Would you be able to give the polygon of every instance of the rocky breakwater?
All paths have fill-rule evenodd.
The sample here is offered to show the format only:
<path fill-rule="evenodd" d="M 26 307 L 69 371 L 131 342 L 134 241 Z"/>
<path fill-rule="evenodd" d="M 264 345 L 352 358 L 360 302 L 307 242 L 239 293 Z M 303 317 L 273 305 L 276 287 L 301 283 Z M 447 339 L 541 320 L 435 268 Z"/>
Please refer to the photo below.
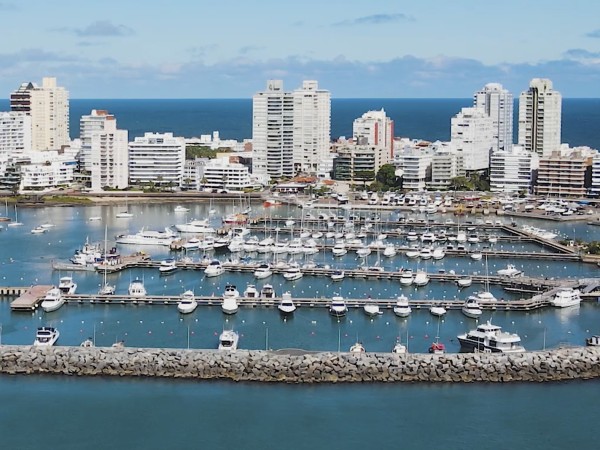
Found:
<path fill-rule="evenodd" d="M 278 351 L 274 352 L 240 350 L 231 353 L 206 350 L 56 347 L 44 348 L 25 346 L 0 346 L 0 374 L 58 374 L 82 376 L 133 376 L 299 383 L 348 382 L 501 382 L 520 381 L 537 382 L 595 378 L 600 377 L 600 348 L 573 348 L 515 354 L 446 354 L 442 355 L 414 354 L 401 355 L 378 353 L 353 354 L 349 353 L 311 353 Z"/>

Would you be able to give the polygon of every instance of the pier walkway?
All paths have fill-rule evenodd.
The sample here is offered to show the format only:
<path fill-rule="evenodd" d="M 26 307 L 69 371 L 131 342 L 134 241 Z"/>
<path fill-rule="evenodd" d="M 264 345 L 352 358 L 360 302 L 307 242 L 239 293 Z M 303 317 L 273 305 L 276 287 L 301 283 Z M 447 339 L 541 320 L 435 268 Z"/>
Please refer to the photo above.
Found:
<path fill-rule="evenodd" d="M 11 303 L 11 309 L 17 311 L 32 311 L 37 308 L 38 304 L 52 287 L 49 285 L 36 285 L 29 288 L 9 288 L 22 292 L 20 296 Z M 5 287 L 1 289 L 4 291 Z"/>

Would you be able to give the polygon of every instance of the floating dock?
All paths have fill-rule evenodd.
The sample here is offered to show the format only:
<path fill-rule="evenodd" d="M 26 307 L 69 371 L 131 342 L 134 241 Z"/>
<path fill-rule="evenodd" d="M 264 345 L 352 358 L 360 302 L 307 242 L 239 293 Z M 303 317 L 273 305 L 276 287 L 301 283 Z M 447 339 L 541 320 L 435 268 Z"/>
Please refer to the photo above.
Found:
<path fill-rule="evenodd" d="M 11 302 L 11 309 L 15 311 L 32 311 L 36 309 L 40 301 L 44 298 L 46 294 L 52 287 L 51 285 L 36 285 L 28 288 L 10 288 L 20 290 L 24 289 L 18 298 Z"/>

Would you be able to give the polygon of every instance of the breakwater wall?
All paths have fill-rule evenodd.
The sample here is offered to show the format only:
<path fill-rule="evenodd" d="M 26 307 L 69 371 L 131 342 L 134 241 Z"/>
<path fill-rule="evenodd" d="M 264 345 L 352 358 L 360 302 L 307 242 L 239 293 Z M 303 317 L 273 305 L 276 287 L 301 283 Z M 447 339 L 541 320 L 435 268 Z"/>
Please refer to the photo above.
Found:
<path fill-rule="evenodd" d="M 536 382 L 600 378 L 600 349 L 582 347 L 516 354 L 446 354 L 442 355 L 414 354 L 401 355 L 378 353 L 355 354 L 326 352 L 320 353 L 305 353 L 298 351 L 279 351 L 273 352 L 240 350 L 230 353 L 207 350 L 57 347 L 43 348 L 28 346 L 0 346 L 0 374 L 58 374 L 78 376 L 127 376 L 297 383 L 376 382 L 508 382 L 515 381 Z"/>

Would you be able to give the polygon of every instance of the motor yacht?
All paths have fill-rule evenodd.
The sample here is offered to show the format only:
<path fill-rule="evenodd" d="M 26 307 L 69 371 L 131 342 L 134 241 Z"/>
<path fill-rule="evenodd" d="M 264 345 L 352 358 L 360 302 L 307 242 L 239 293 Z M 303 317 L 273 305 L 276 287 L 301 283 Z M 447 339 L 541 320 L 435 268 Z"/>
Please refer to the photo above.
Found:
<path fill-rule="evenodd" d="M 493 302 L 497 301 L 496 297 L 490 292 L 488 291 L 480 291 L 482 292 L 477 292 L 470 296 L 468 297 L 475 300 L 480 303 Z"/>
<path fill-rule="evenodd" d="M 278 306 L 279 311 L 284 314 L 292 314 L 296 309 L 296 307 L 293 302 L 292 297 L 290 292 L 286 292 L 282 294 L 281 302 Z"/>
<path fill-rule="evenodd" d="M 421 237 L 421 241 L 424 243 L 432 243 L 436 241 L 436 238 L 434 233 L 429 231 L 426 231 Z"/>
<path fill-rule="evenodd" d="M 406 236 L 406 240 L 409 241 L 416 241 L 420 238 L 419 237 L 416 231 L 409 231 Z"/>
<path fill-rule="evenodd" d="M 180 299 L 177 306 L 178 311 L 183 314 L 188 314 L 193 312 L 197 308 L 198 304 L 195 298 L 194 291 L 188 290 L 181 294 Z"/>
<path fill-rule="evenodd" d="M 363 258 L 364 258 L 371 254 L 371 248 L 363 244 L 356 249 L 356 253 L 358 257 Z"/>
<path fill-rule="evenodd" d="M 443 306 L 439 305 L 440 306 L 432 305 L 429 310 L 431 314 L 437 317 L 440 317 L 445 315 L 447 311 Z"/>
<path fill-rule="evenodd" d="M 243 297 L 246 298 L 257 298 L 259 297 L 259 293 L 254 284 L 248 284 L 246 288 L 243 293 Z"/>
<path fill-rule="evenodd" d="M 472 252 L 470 256 L 472 260 L 479 261 L 483 258 L 483 254 L 480 252 L 474 252 L 473 254 Z"/>
<path fill-rule="evenodd" d="M 470 243 L 478 243 L 480 240 L 477 234 L 469 234 L 467 241 Z"/>
<path fill-rule="evenodd" d="M 58 339 L 60 334 L 57 328 L 51 327 L 38 327 L 36 333 L 35 339 L 33 345 L 36 346 L 42 346 L 46 347 L 54 345 Z"/>
<path fill-rule="evenodd" d="M 468 287 L 472 285 L 472 278 L 469 276 L 464 276 L 456 280 L 457 285 L 459 288 L 463 288 Z"/>
<path fill-rule="evenodd" d="M 297 238 L 296 238 L 289 242 L 287 246 L 287 253 L 288 253 L 292 255 L 300 254 L 304 252 L 303 243 L 301 239 Z"/>
<path fill-rule="evenodd" d="M 515 267 L 513 264 L 508 264 L 506 268 L 498 270 L 496 275 L 510 277 L 515 277 L 521 275 L 523 272 Z"/>
<path fill-rule="evenodd" d="M 331 273 L 330 277 L 332 281 L 341 281 L 343 280 L 345 276 L 345 272 L 342 270 L 335 270 L 335 271 Z"/>
<path fill-rule="evenodd" d="M 399 354 L 406 354 L 408 351 L 406 346 L 399 341 L 401 340 L 397 340 L 393 348 L 392 349 L 392 353 Z"/>
<path fill-rule="evenodd" d="M 174 212 L 177 213 L 184 213 L 189 212 L 189 208 L 183 207 L 185 206 L 178 205 L 174 208 Z"/>
<path fill-rule="evenodd" d="M 176 224 L 175 227 L 176 230 L 182 233 L 207 234 L 213 234 L 217 231 L 209 225 L 209 219 L 195 220 L 195 219 L 183 224 Z"/>
<path fill-rule="evenodd" d="M 236 286 L 231 284 L 227 284 L 224 291 L 223 296 L 223 298 L 232 298 L 236 299 L 240 297 L 239 291 L 237 290 Z"/>
<path fill-rule="evenodd" d="M 242 247 L 244 252 L 249 253 L 256 252 L 258 248 L 259 242 L 259 240 L 257 236 L 249 236 L 247 240 L 243 242 L 243 246 Z"/>
<path fill-rule="evenodd" d="M 490 244 L 494 244 L 498 242 L 498 237 L 495 235 L 489 235 L 487 238 L 487 239 Z"/>
<path fill-rule="evenodd" d="M 129 296 L 134 297 L 145 297 L 147 294 L 144 284 L 142 280 L 137 279 L 130 282 L 129 286 L 128 291 Z"/>
<path fill-rule="evenodd" d="M 346 303 L 343 298 L 344 297 L 338 296 L 333 296 L 330 304 L 329 311 L 331 315 L 337 317 L 341 317 L 345 316 L 348 310 Z"/>
<path fill-rule="evenodd" d="M 57 310 L 65 304 L 65 300 L 60 289 L 56 287 L 52 287 L 46 294 L 41 304 L 42 309 L 46 312 L 51 312 Z"/>
<path fill-rule="evenodd" d="M 165 275 L 173 273 L 178 270 L 178 268 L 175 259 L 171 258 L 169 258 L 160 262 L 159 268 L 159 272 L 161 275 Z"/>
<path fill-rule="evenodd" d="M 239 334 L 232 330 L 224 330 L 219 337 L 219 341 L 218 350 L 223 351 L 234 351 L 237 349 L 239 340 Z"/>
<path fill-rule="evenodd" d="M 257 245 L 257 249 L 255 250 L 259 253 L 270 253 L 275 243 L 274 239 L 270 237 L 269 237 L 262 239 Z"/>
<path fill-rule="evenodd" d="M 466 300 L 461 309 L 462 313 L 466 316 L 470 318 L 477 319 L 481 316 L 483 312 L 480 305 L 475 298 L 471 297 Z"/>
<path fill-rule="evenodd" d="M 383 314 L 380 310 L 379 305 L 374 301 L 370 299 L 363 305 L 363 311 L 367 316 L 371 317 Z"/>
<path fill-rule="evenodd" d="M 284 241 L 277 241 L 279 242 L 275 242 L 275 244 L 271 246 L 271 252 L 274 254 L 284 254 L 288 252 L 288 243 Z"/>
<path fill-rule="evenodd" d="M 362 353 L 367 352 L 361 342 L 357 342 L 351 346 L 349 351 L 352 353 Z"/>
<path fill-rule="evenodd" d="M 564 308 L 568 307 L 579 306 L 581 301 L 580 292 L 579 290 L 570 288 L 563 288 L 558 291 L 554 297 L 550 300 L 550 304 L 555 307 Z"/>
<path fill-rule="evenodd" d="M 345 242 L 336 242 L 333 247 L 332 249 L 332 253 L 334 257 L 339 257 L 343 256 L 347 254 L 347 249 L 344 243 Z"/>
<path fill-rule="evenodd" d="M 387 244 L 384 249 L 383 254 L 384 257 L 391 257 L 389 258 L 396 256 L 397 252 L 396 248 L 395 248 L 394 244 Z"/>
<path fill-rule="evenodd" d="M 116 242 L 117 244 L 138 245 L 155 245 L 170 246 L 177 238 L 176 234 L 168 228 L 163 231 L 147 230 L 143 228 L 137 234 L 122 235 L 117 237 Z"/>
<path fill-rule="evenodd" d="M 420 250 L 419 257 L 424 260 L 427 260 L 432 258 L 432 249 L 429 247 L 425 247 Z"/>
<path fill-rule="evenodd" d="M 437 247 L 433 250 L 432 254 L 432 258 L 435 260 L 439 260 L 443 259 L 446 255 L 446 254 L 443 248 L 439 247 Z"/>
<path fill-rule="evenodd" d="M 265 263 L 258 265 L 258 267 L 254 272 L 254 277 L 258 279 L 262 279 L 270 277 L 273 273 L 269 264 Z"/>
<path fill-rule="evenodd" d="M 237 313 L 238 309 L 237 296 L 235 297 L 225 297 L 224 295 L 222 305 L 222 312 L 226 314 L 231 315 Z"/>
<path fill-rule="evenodd" d="M 199 249 L 200 239 L 196 238 L 191 238 L 186 241 L 182 243 L 182 246 L 183 250 L 188 251 L 198 250 Z"/>
<path fill-rule="evenodd" d="M 260 293 L 260 297 L 264 299 L 273 299 L 275 296 L 275 292 L 273 286 L 270 284 L 264 284 L 262 288 Z"/>
<path fill-rule="evenodd" d="M 286 270 L 283 274 L 283 277 L 288 281 L 293 281 L 298 280 L 303 277 L 303 273 L 297 263 L 292 263 Z"/>
<path fill-rule="evenodd" d="M 400 279 L 400 284 L 404 286 L 409 286 L 413 284 L 414 280 L 414 276 L 412 270 L 404 270 L 401 272 Z"/>
<path fill-rule="evenodd" d="M 500 326 L 494 325 L 488 322 L 478 325 L 476 329 L 457 336 L 457 338 L 461 346 L 461 350 L 470 351 L 511 353 L 524 352 L 525 348 L 521 344 L 521 340 L 518 334 L 514 333 L 503 332 Z"/>
<path fill-rule="evenodd" d="M 399 317 L 408 317 L 411 313 L 411 309 L 408 298 L 404 295 L 400 295 L 397 299 L 397 301 L 393 309 L 394 314 Z"/>
<path fill-rule="evenodd" d="M 206 277 L 216 277 L 221 275 L 225 272 L 225 268 L 222 264 L 220 260 L 215 259 L 210 262 L 206 268 L 205 267 L 204 273 Z"/>
<path fill-rule="evenodd" d="M 420 256 L 421 252 L 418 248 L 411 248 L 405 252 L 405 256 L 410 259 L 418 258 Z"/>
<path fill-rule="evenodd" d="M 65 277 L 61 277 L 59 282 L 58 289 L 60 290 L 61 294 L 75 294 L 77 288 L 77 284 L 76 284 L 71 276 L 63 276 Z"/>
<path fill-rule="evenodd" d="M 414 278 L 413 283 L 415 286 L 424 286 L 428 284 L 429 282 L 429 278 L 426 272 L 422 271 L 417 271 L 417 272 Z"/>
<path fill-rule="evenodd" d="M 40 227 L 42 226 L 37 226 L 31 230 L 31 234 L 43 234 L 47 232 L 48 230 L 48 229 Z"/>

